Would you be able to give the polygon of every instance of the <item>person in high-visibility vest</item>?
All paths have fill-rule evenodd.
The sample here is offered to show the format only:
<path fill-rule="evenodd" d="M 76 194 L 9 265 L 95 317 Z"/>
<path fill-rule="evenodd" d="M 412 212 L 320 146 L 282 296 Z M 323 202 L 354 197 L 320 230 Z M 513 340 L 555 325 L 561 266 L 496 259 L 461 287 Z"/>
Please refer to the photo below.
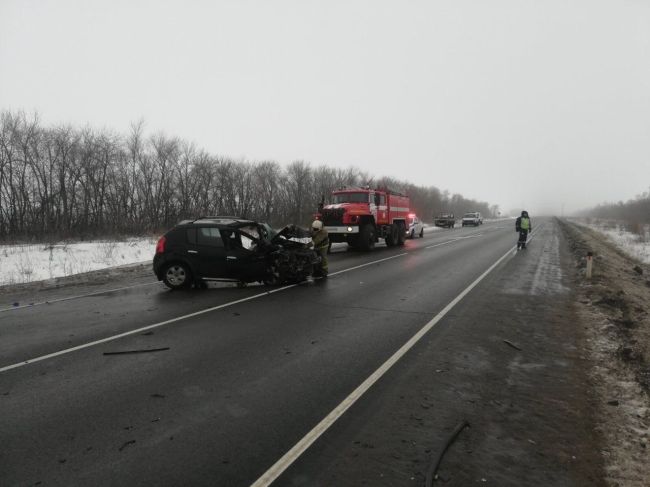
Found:
<path fill-rule="evenodd" d="M 522 211 L 521 216 L 516 219 L 516 231 L 519 232 L 519 238 L 517 244 L 517 249 L 525 249 L 527 241 L 528 233 L 532 230 L 532 226 L 530 218 L 527 211 Z"/>
<path fill-rule="evenodd" d="M 328 271 L 328 264 L 327 255 L 330 242 L 327 230 L 323 227 L 323 223 L 319 220 L 315 220 L 312 224 L 312 240 L 315 250 L 321 258 L 320 267 L 314 271 L 314 277 L 327 277 Z"/>

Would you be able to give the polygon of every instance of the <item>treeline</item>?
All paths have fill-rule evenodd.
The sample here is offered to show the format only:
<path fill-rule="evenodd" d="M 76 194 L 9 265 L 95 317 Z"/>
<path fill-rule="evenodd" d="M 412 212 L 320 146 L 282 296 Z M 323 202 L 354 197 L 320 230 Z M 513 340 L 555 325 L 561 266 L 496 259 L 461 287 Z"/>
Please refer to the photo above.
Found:
<path fill-rule="evenodd" d="M 617 220 L 624 221 L 629 223 L 650 224 L 650 190 L 626 202 L 610 203 L 604 203 L 584 212 L 582 216 L 604 219 Z"/>
<path fill-rule="evenodd" d="M 184 219 L 207 215 L 234 215 L 268 222 L 278 227 L 289 222 L 308 225 L 321 197 L 340 187 L 361 185 L 386 186 L 410 195 L 413 209 L 426 221 L 430 221 L 437 212 L 452 211 L 459 215 L 467 211 L 480 211 L 487 216 L 496 216 L 499 207 L 440 191 L 437 187 L 423 187 L 390 178 L 374 179 L 372 175 L 354 168 L 341 169 L 295 161 L 285 167 L 274 161 L 244 161 L 210 154 L 189 142 L 162 134 L 146 136 L 143 122 L 132 124 L 128 134 L 118 134 L 111 131 L 65 126 L 43 126 L 36 115 L 5 111 L 0 114 L 0 239 L 5 241 L 23 239 L 84 238 L 109 235 L 139 235 L 161 231 Z"/>

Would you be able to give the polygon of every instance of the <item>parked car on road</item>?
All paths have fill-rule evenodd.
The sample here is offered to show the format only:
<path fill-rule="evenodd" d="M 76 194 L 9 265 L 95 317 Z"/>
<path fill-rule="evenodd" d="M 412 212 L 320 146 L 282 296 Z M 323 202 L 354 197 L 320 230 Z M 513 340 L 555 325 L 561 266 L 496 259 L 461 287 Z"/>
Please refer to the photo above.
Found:
<path fill-rule="evenodd" d="M 464 215 L 462 221 L 462 226 L 480 226 L 483 222 L 480 212 L 469 212 Z"/>
<path fill-rule="evenodd" d="M 420 219 L 418 218 L 416 214 L 409 214 L 407 219 L 408 227 L 406 236 L 411 239 L 414 239 L 416 235 L 422 238 L 424 233 L 424 225 Z"/>
<path fill-rule="evenodd" d="M 308 231 L 295 226 L 288 226 L 277 232 L 267 224 L 234 217 L 222 217 L 216 216 L 184 221 L 175 226 L 159 239 L 153 261 L 153 269 L 156 276 L 172 289 L 188 288 L 192 286 L 205 287 L 206 280 L 231 281 L 240 283 L 261 282 L 267 284 L 277 284 L 302 281 L 313 273 L 313 267 L 320 259 L 310 246 L 311 239 Z"/>
<path fill-rule="evenodd" d="M 450 228 L 454 228 L 455 224 L 455 218 L 453 213 L 440 213 L 434 220 L 434 225 L 438 227 Z"/>

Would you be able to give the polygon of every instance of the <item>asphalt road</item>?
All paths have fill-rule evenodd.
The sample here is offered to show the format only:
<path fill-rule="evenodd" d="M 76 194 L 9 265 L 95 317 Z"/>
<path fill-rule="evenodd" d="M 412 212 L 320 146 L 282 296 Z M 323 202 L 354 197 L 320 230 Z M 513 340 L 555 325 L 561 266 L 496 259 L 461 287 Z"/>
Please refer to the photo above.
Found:
<path fill-rule="evenodd" d="M 281 288 L 221 286 L 189 292 L 172 292 L 140 275 L 134 285 L 128 281 L 103 283 L 117 291 L 76 287 L 69 296 L 60 290 L 16 297 L 30 306 L 0 312 L 0 485 L 195 485 L 244 486 L 253 484 L 401 347 L 503 256 L 490 275 L 499 276 L 519 255 L 511 251 L 517 238 L 512 220 L 477 227 L 432 232 L 399 248 L 378 248 L 369 253 L 339 252 L 330 255 L 330 279 Z M 465 303 L 488 309 L 493 299 L 486 281 L 481 281 L 424 336 L 429 340 L 459 320 Z M 309 464 L 303 462 L 319 445 L 320 438 L 278 479 L 274 485 L 325 485 L 309 479 Z M 551 265 L 543 267 L 528 283 L 542 291 L 552 285 L 561 287 Z M 554 222 L 538 219 L 536 241 L 527 252 L 556 238 Z M 365 409 L 354 404 L 342 417 L 348 425 L 364 423 Z M 376 392 L 401 377 L 383 376 L 370 390 L 375 404 L 384 400 Z M 339 428 L 331 444 L 349 441 L 350 428 Z M 134 354 L 107 355 L 103 353 L 158 348 L 166 350 Z M 401 368 L 418 357 L 411 350 L 398 361 Z M 359 484 L 348 476 L 349 486 Z"/>

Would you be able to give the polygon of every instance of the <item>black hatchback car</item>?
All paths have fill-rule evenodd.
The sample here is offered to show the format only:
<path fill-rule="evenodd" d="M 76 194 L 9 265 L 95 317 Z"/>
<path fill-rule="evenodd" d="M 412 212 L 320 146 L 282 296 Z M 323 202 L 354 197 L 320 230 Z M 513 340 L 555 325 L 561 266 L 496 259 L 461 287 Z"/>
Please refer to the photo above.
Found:
<path fill-rule="evenodd" d="M 319 258 L 311 247 L 308 231 L 294 226 L 288 226 L 277 232 L 267 224 L 239 218 L 238 217 L 202 217 L 196 220 L 182 221 L 159 239 L 153 261 L 153 269 L 156 276 L 172 289 L 188 288 L 192 286 L 204 287 L 207 280 L 232 281 L 240 283 L 260 282 L 271 285 L 304 280 L 313 273 L 313 269 Z"/>

